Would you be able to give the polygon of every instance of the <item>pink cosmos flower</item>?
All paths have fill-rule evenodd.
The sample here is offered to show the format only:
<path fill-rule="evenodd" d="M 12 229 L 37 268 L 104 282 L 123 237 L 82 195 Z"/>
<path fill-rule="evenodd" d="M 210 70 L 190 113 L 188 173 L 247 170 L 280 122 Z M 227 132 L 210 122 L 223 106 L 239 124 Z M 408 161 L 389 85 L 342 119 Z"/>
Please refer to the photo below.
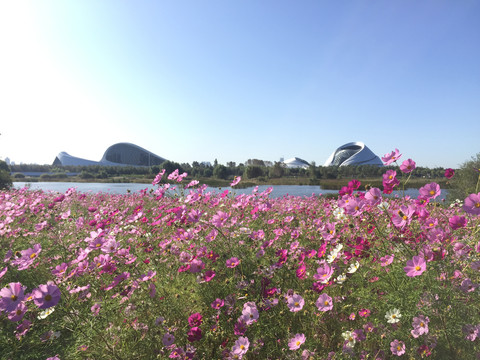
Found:
<path fill-rule="evenodd" d="M 380 258 L 380 265 L 383 267 L 387 266 L 392 263 L 394 258 L 394 254 L 390 255 L 385 255 L 385 256 Z"/>
<path fill-rule="evenodd" d="M 331 310 L 333 307 L 333 303 L 332 298 L 325 293 L 322 293 L 317 300 L 316 303 L 315 303 L 319 311 L 325 312 Z"/>
<path fill-rule="evenodd" d="M 418 317 L 414 317 L 412 322 L 413 330 L 411 330 L 411 333 L 414 338 L 418 338 L 420 336 L 424 334 L 427 334 L 429 330 L 428 328 L 429 318 L 424 316 L 425 315 L 419 315 Z"/>
<path fill-rule="evenodd" d="M 195 313 L 189 316 L 191 317 L 188 318 L 188 322 L 191 327 L 197 327 L 201 325 L 203 321 L 203 316 L 199 313 Z"/>
<path fill-rule="evenodd" d="M 162 341 L 162 342 L 165 347 L 167 347 L 173 344 L 175 340 L 175 339 L 174 335 L 170 334 L 171 333 L 167 333 L 163 336 Z"/>
<path fill-rule="evenodd" d="M 300 311 L 303 307 L 305 302 L 303 298 L 300 295 L 296 294 L 295 294 L 287 298 L 287 305 L 290 311 L 292 312 L 296 312 Z"/>
<path fill-rule="evenodd" d="M 236 176 L 233 181 L 230 185 L 232 187 L 238 184 L 241 180 L 241 176 L 236 177 L 238 176 Z"/>
<path fill-rule="evenodd" d="M 371 311 L 368 309 L 360 309 L 358 312 L 359 316 L 364 317 L 366 317 L 370 316 Z"/>
<path fill-rule="evenodd" d="M 242 316 L 239 319 L 239 321 L 243 321 L 244 322 L 248 325 L 250 325 L 258 320 L 259 316 L 258 310 L 254 302 L 248 302 L 244 304 L 242 312 Z"/>
<path fill-rule="evenodd" d="M 59 289 L 56 285 L 50 284 L 42 284 L 36 289 L 32 290 L 32 295 L 34 302 L 40 309 L 44 309 L 52 307 L 56 305 L 59 301 L 61 297 L 61 293 Z"/>
<path fill-rule="evenodd" d="M 454 176 L 455 172 L 453 169 L 449 168 L 448 167 L 445 171 L 445 174 L 444 174 L 447 179 L 450 179 Z"/>
<path fill-rule="evenodd" d="M 166 170 L 164 169 L 158 173 L 154 179 L 152 183 L 153 187 L 154 186 L 160 182 L 162 178 L 165 173 Z"/>
<path fill-rule="evenodd" d="M 302 344 L 306 341 L 306 338 L 304 334 L 299 334 L 297 333 L 294 337 L 290 339 L 288 343 L 290 351 L 291 350 L 295 350 L 299 349 Z"/>
<path fill-rule="evenodd" d="M 3 311 L 10 312 L 16 309 L 21 302 L 24 298 L 24 290 L 27 288 L 21 285 L 23 284 L 16 282 L 18 283 L 10 283 L 4 288 L 0 292 L 0 310 Z"/>
<path fill-rule="evenodd" d="M 8 269 L 7 265 L 6 267 L 1 270 L 0 271 L 0 279 L 4 276 Z"/>
<path fill-rule="evenodd" d="M 201 271 L 205 268 L 205 264 L 200 260 L 198 259 L 194 259 L 190 264 L 190 269 L 189 269 L 191 273 L 197 273 Z"/>
<path fill-rule="evenodd" d="M 413 256 L 412 260 L 407 261 L 407 265 L 408 266 L 404 267 L 404 272 L 405 270 L 407 276 L 412 277 L 418 276 L 422 274 L 426 269 L 426 262 L 424 258 L 419 256 Z"/>
<path fill-rule="evenodd" d="M 236 257 L 229 258 L 231 259 L 226 260 L 226 266 L 229 268 L 234 268 L 240 264 L 240 260 Z"/>
<path fill-rule="evenodd" d="M 455 215 L 449 219 L 449 224 L 452 229 L 455 230 L 466 226 L 467 222 L 466 218 L 463 216 L 459 216 Z"/>
<path fill-rule="evenodd" d="M 15 310 L 14 310 L 8 314 L 8 319 L 13 322 L 21 321 L 22 320 L 25 313 L 28 309 L 26 305 L 24 303 L 20 303 Z"/>
<path fill-rule="evenodd" d="M 190 329 L 187 334 L 188 336 L 188 341 L 193 342 L 201 340 L 202 336 L 202 332 L 200 328 L 198 327 L 194 327 Z"/>
<path fill-rule="evenodd" d="M 464 202 L 463 209 L 466 213 L 474 215 L 480 215 L 480 192 L 477 194 L 471 194 L 466 198 Z"/>
<path fill-rule="evenodd" d="M 242 337 L 242 336 L 237 340 L 236 340 L 234 345 L 232 349 L 232 354 L 242 357 L 248 350 L 250 343 L 247 337 Z"/>
<path fill-rule="evenodd" d="M 406 350 L 405 349 L 405 343 L 396 339 L 390 343 L 390 348 L 393 355 L 400 356 L 404 354 Z"/>
<path fill-rule="evenodd" d="M 405 160 L 400 166 L 400 170 L 404 173 L 409 173 L 413 171 L 416 167 L 416 163 L 411 159 L 407 159 L 409 160 Z"/>
<path fill-rule="evenodd" d="M 91 308 L 92 315 L 94 316 L 98 316 L 101 306 L 99 303 L 95 303 Z"/>
<path fill-rule="evenodd" d="M 383 185 L 386 186 L 392 187 L 392 188 L 396 186 L 400 183 L 398 179 L 396 178 L 396 174 L 397 174 L 395 170 L 387 170 L 385 174 L 383 174 Z"/>
<path fill-rule="evenodd" d="M 382 201 L 382 197 L 380 189 L 376 188 L 370 188 L 365 195 L 365 199 L 367 202 L 369 204 L 373 206 L 377 205 Z"/>
<path fill-rule="evenodd" d="M 418 190 L 421 197 L 432 199 L 431 198 L 435 199 L 437 197 L 441 194 L 441 190 L 439 185 L 437 183 L 434 182 L 432 183 L 427 184 Z"/>
<path fill-rule="evenodd" d="M 212 270 L 207 270 L 204 275 L 203 277 L 204 281 L 208 282 L 212 280 L 216 275 L 216 273 Z"/>
<path fill-rule="evenodd" d="M 218 298 L 211 303 L 211 307 L 214 309 L 219 309 L 224 306 L 224 300 L 223 300 L 219 298 Z"/>
<path fill-rule="evenodd" d="M 396 161 L 399 160 L 402 155 L 403 154 L 399 154 L 399 150 L 397 149 L 394 150 L 396 151 L 392 151 L 389 155 L 388 153 L 386 154 L 382 157 L 382 161 L 383 161 L 385 166 L 387 166 Z"/>
<path fill-rule="evenodd" d="M 323 265 L 318 268 L 317 269 L 317 274 L 313 275 L 314 280 L 318 280 L 322 283 L 327 283 L 330 279 L 333 274 L 334 270 L 334 268 L 329 266 L 327 263 L 323 263 Z"/>
<path fill-rule="evenodd" d="M 175 169 L 175 171 L 168 175 L 168 179 L 171 180 L 176 180 L 178 178 L 179 174 L 179 170 L 177 169 Z"/>

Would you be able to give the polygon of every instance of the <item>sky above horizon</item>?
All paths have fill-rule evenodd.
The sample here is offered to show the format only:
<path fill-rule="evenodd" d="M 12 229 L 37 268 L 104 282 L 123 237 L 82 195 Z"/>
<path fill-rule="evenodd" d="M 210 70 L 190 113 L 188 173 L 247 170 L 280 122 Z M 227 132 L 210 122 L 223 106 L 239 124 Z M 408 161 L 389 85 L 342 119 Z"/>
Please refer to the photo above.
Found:
<path fill-rule="evenodd" d="M 279 0 L 207 1 L 103 0 L 63 1 L 5 0 L 0 3 L 0 159 L 23 163 L 51 164 L 59 152 L 64 151 L 73 156 L 98 161 L 109 146 L 119 142 L 134 143 L 164 158 L 181 163 L 199 161 L 244 163 L 248 158 L 275 161 L 296 157 L 322 165 L 338 146 L 360 140 L 380 157 L 398 147 L 404 159 L 411 158 L 422 167 L 457 167 L 480 151 L 480 2 L 472 0 L 456 1 L 429 0 L 423 1 L 289 1 Z"/>

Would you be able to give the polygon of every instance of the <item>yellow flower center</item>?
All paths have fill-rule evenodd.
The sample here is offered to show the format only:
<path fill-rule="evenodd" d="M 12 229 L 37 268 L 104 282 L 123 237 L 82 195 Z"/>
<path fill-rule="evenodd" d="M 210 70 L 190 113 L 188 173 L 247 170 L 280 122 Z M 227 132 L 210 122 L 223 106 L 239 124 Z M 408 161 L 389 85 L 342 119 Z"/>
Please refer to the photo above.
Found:
<path fill-rule="evenodd" d="M 435 193 L 435 192 L 436 191 L 432 190 L 428 193 L 433 196 Z"/>
<path fill-rule="evenodd" d="M 46 302 L 47 301 L 51 301 L 52 300 L 52 296 L 49 294 L 48 293 L 45 297 Z"/>
<path fill-rule="evenodd" d="M 32 259 L 36 257 L 36 253 L 32 253 L 30 256 L 31 260 Z"/>
<path fill-rule="evenodd" d="M 324 303 L 324 305 L 329 305 L 329 302 L 326 300 Z"/>
<path fill-rule="evenodd" d="M 294 305 L 296 307 L 300 306 L 299 305 L 299 302 L 295 302 Z"/>
<path fill-rule="evenodd" d="M 415 265 L 415 270 L 418 271 L 422 270 L 421 269 L 421 267 L 417 265 L 416 267 Z"/>
<path fill-rule="evenodd" d="M 11 295 L 11 297 L 10 297 L 12 301 L 16 301 L 17 300 L 17 296 L 15 295 Z"/>

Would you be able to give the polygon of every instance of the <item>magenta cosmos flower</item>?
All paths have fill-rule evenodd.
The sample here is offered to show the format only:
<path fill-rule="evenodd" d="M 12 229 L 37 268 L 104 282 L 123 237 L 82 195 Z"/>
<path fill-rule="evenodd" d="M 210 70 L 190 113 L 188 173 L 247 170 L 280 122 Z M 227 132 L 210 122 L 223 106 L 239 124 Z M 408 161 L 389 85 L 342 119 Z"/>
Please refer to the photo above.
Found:
<path fill-rule="evenodd" d="M 18 283 L 10 283 L 4 288 L 0 292 L 0 310 L 8 312 L 14 311 L 24 298 L 24 290 L 27 288 L 22 286 L 22 284 L 17 282 Z"/>
<path fill-rule="evenodd" d="M 59 301 L 61 297 L 61 293 L 59 289 L 56 285 L 46 284 L 41 284 L 37 289 L 33 290 L 32 295 L 34 302 L 40 309 L 44 309 L 52 307 L 56 305 Z"/>
<path fill-rule="evenodd" d="M 428 199 L 435 198 L 441 194 L 441 190 L 439 185 L 437 183 L 433 182 L 433 183 L 426 184 L 426 185 L 419 189 L 419 195 L 423 197 Z"/>
<path fill-rule="evenodd" d="M 404 272 L 405 270 L 407 276 L 412 277 L 418 276 L 422 274 L 426 269 L 426 262 L 424 258 L 419 256 L 413 256 L 412 260 L 407 261 L 407 265 L 408 266 L 404 267 Z"/>
<path fill-rule="evenodd" d="M 189 316 L 191 317 L 188 318 L 188 322 L 191 327 L 197 327 L 201 325 L 203 321 L 203 316 L 199 313 L 195 313 Z"/>
<path fill-rule="evenodd" d="M 444 174 L 447 179 L 450 179 L 454 176 L 455 172 L 453 169 L 449 168 L 448 167 L 445 171 L 445 174 Z"/>
<path fill-rule="evenodd" d="M 404 173 L 409 173 L 413 171 L 416 167 L 416 163 L 411 159 L 408 159 L 404 161 L 403 162 L 400 166 L 400 170 Z"/>
<path fill-rule="evenodd" d="M 382 157 L 382 161 L 383 161 L 385 166 L 387 166 L 396 161 L 403 155 L 401 154 L 399 154 L 399 150 L 397 149 L 396 148 L 394 152 L 393 150 L 390 154 L 386 154 Z"/>
<path fill-rule="evenodd" d="M 480 192 L 477 194 L 471 194 L 465 199 L 463 207 L 463 210 L 467 213 L 475 215 L 480 215 Z"/>
<path fill-rule="evenodd" d="M 321 294 L 315 303 L 319 311 L 325 312 L 331 310 L 333 307 L 333 302 L 331 297 L 325 293 Z"/>
<path fill-rule="evenodd" d="M 302 344 L 306 341 L 306 338 L 304 334 L 299 334 L 297 333 L 294 337 L 290 339 L 288 343 L 290 351 L 291 350 L 295 350 L 299 349 Z"/>

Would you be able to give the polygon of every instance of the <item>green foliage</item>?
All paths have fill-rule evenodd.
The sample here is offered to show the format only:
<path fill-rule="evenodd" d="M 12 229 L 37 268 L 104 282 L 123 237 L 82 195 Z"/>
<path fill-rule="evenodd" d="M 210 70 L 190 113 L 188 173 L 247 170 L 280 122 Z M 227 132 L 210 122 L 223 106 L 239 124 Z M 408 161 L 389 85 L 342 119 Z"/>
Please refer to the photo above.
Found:
<path fill-rule="evenodd" d="M 226 179 L 228 175 L 228 168 L 223 165 L 218 164 L 218 165 L 214 167 L 213 174 L 213 176 L 219 179 Z"/>
<path fill-rule="evenodd" d="M 9 172 L 4 170 L 0 170 L 0 190 L 8 189 L 12 187 L 12 179 Z"/>
<path fill-rule="evenodd" d="M 250 165 L 246 167 L 244 173 L 245 178 L 250 179 L 257 178 L 264 175 L 264 174 L 263 170 L 261 166 L 251 165 Z"/>
<path fill-rule="evenodd" d="M 480 178 L 480 153 L 478 153 L 469 160 L 463 163 L 458 170 L 456 170 L 454 177 L 450 181 L 453 188 L 449 192 L 447 200 L 453 201 L 456 199 L 463 200 L 469 195 L 473 193 L 478 193 L 480 190 L 479 184 Z"/>

